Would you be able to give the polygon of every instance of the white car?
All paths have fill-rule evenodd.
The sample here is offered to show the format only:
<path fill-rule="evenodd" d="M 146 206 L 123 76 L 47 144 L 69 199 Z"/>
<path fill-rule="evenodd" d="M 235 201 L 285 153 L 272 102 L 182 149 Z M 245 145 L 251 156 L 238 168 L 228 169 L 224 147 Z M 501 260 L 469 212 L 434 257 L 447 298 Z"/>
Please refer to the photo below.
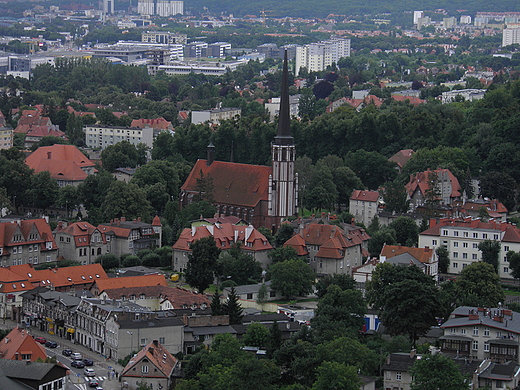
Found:
<path fill-rule="evenodd" d="M 82 358 L 82 354 L 80 353 L 75 352 L 77 353 L 72 353 L 71 358 L 74 360 L 81 360 Z"/>
<path fill-rule="evenodd" d="M 90 368 L 85 368 L 84 373 L 85 376 L 88 377 L 92 377 L 96 375 L 94 369 Z"/>

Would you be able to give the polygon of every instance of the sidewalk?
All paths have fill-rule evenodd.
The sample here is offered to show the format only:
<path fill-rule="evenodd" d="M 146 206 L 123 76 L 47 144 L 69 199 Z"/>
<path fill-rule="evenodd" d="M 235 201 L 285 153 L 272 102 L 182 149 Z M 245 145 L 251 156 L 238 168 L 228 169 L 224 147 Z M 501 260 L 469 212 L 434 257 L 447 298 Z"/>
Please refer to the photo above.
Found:
<path fill-rule="evenodd" d="M 54 349 L 57 356 L 61 354 L 62 349 L 67 348 L 71 349 L 75 352 L 81 353 L 84 358 L 89 358 L 93 360 L 94 366 L 107 371 L 109 367 L 121 374 L 124 367 L 120 366 L 117 362 L 107 359 L 83 346 L 70 341 L 37 329 L 33 327 L 26 328 L 29 334 L 33 335 L 33 337 L 37 336 L 41 336 L 58 343 L 58 348 Z M 104 381 L 102 386 L 104 390 L 121 390 L 121 384 L 117 379 L 110 377 L 112 378 Z M 10 330 L 14 328 L 18 325 L 16 322 L 6 319 L 4 324 L 0 319 L 0 329 L 8 329 Z M 74 378 L 70 377 L 71 381 L 74 381 Z"/>

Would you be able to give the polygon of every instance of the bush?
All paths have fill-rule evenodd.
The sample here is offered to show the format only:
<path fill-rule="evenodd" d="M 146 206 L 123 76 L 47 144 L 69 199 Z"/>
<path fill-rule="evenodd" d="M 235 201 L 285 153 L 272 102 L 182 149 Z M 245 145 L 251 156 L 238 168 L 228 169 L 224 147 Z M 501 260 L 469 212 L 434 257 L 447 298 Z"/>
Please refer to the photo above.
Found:
<path fill-rule="evenodd" d="M 142 249 L 137 252 L 137 256 L 142 260 L 145 256 L 154 252 L 150 249 Z"/>
<path fill-rule="evenodd" d="M 142 257 L 142 264 L 143 266 L 152 267 L 159 267 L 161 264 L 161 258 L 158 254 L 154 253 L 149 253 Z"/>
<path fill-rule="evenodd" d="M 237 286 L 237 283 L 232 280 L 227 280 L 221 283 L 221 288 L 228 288 Z"/>
<path fill-rule="evenodd" d="M 134 255 L 129 255 L 131 256 L 126 256 L 124 260 L 123 261 L 123 266 L 126 267 L 130 267 L 137 266 L 141 265 L 141 260 L 138 256 Z"/>

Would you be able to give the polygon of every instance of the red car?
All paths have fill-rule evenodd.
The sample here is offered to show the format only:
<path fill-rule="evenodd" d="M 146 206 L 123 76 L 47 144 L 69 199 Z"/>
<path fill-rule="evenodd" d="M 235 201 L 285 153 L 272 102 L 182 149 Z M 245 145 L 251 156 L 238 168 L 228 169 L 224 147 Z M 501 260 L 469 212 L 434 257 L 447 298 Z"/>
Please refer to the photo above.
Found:
<path fill-rule="evenodd" d="M 40 344 L 44 344 L 48 341 L 43 337 L 36 337 L 33 339 L 37 342 L 42 343 Z"/>

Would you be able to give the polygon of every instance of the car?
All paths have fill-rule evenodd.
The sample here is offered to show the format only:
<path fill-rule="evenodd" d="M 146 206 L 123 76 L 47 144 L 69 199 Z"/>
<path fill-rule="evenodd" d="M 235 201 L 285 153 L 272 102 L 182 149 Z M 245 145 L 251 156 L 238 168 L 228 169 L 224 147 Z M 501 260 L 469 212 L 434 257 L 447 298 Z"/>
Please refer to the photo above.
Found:
<path fill-rule="evenodd" d="M 35 336 L 34 340 L 39 343 L 41 344 L 45 344 L 47 342 L 46 338 L 42 337 L 38 337 L 40 336 L 36 337 Z"/>
<path fill-rule="evenodd" d="M 57 348 L 58 345 L 57 342 L 49 340 L 47 342 L 46 340 L 45 346 L 51 348 Z"/>
<path fill-rule="evenodd" d="M 82 360 L 82 356 L 81 353 L 75 352 L 77 353 L 72 353 L 71 355 L 72 359 L 77 360 Z"/>
<path fill-rule="evenodd" d="M 84 361 L 78 360 L 74 360 L 71 362 L 71 366 L 78 368 L 84 368 L 85 366 L 86 365 L 82 362 Z"/>
<path fill-rule="evenodd" d="M 89 382 L 89 387 L 98 387 L 99 385 L 98 381 L 91 379 Z"/>
<path fill-rule="evenodd" d="M 67 356 L 71 356 L 73 352 L 71 349 L 63 349 L 62 351 L 62 355 Z"/>
<path fill-rule="evenodd" d="M 84 358 L 83 361 L 86 367 L 87 366 L 93 366 L 93 360 L 88 358 Z"/>
<path fill-rule="evenodd" d="M 96 374 L 94 370 L 95 369 L 89 368 L 85 368 L 84 373 L 85 376 L 90 377 L 96 376 Z"/>

